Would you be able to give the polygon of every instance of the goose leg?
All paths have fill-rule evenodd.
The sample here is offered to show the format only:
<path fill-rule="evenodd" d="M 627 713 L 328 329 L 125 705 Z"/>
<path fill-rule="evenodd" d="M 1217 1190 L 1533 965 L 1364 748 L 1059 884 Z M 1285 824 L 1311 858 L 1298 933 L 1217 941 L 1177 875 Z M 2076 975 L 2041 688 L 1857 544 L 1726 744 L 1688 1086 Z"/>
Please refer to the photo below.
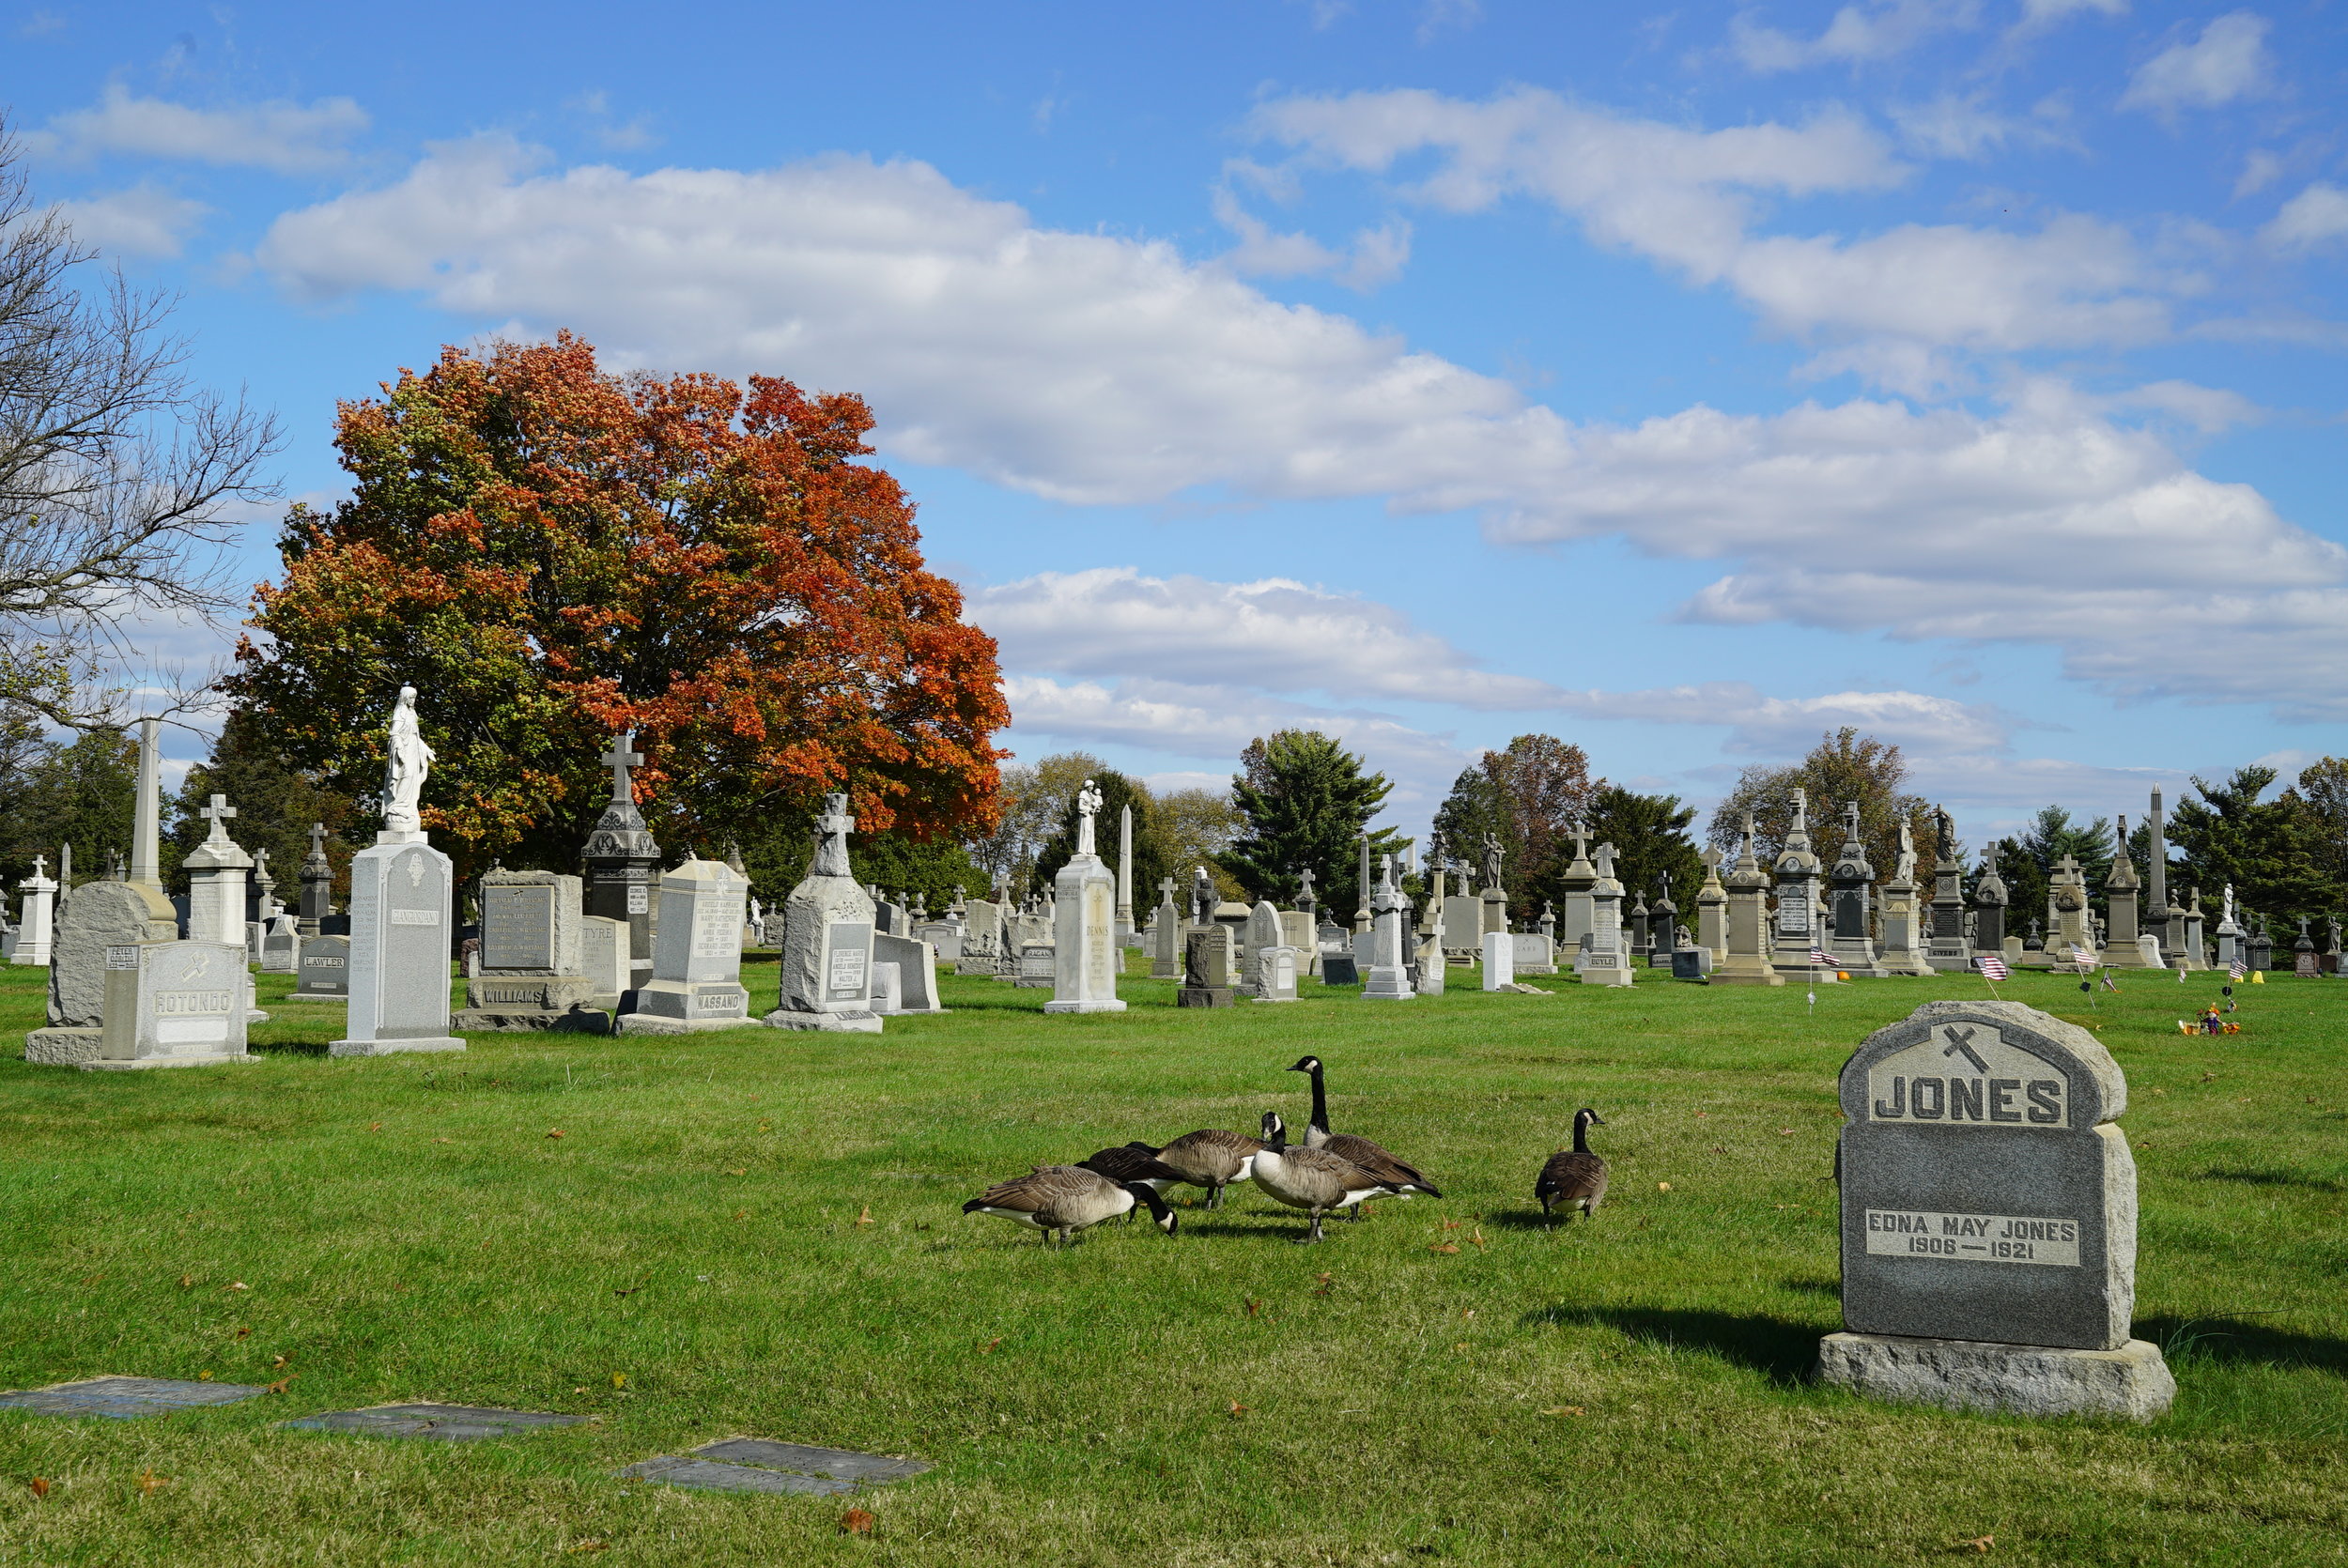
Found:
<path fill-rule="evenodd" d="M 1207 1202 L 1205 1207 L 1212 1211 L 1219 1208 L 1223 1194 L 1223 1185 L 1218 1183 L 1209 1185 Z"/>

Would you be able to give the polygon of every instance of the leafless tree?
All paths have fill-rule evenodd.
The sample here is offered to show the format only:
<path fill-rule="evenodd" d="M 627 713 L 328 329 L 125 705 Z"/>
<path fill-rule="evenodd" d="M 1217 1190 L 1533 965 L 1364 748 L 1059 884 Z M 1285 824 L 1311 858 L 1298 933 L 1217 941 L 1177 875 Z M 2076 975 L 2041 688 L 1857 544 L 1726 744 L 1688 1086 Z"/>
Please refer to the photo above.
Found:
<path fill-rule="evenodd" d="M 241 602 L 224 571 L 224 548 L 234 537 L 236 506 L 273 495 L 260 469 L 278 442 L 273 419 L 193 384 L 187 374 L 188 344 L 166 331 L 171 301 L 131 287 L 76 238 L 56 211 L 36 206 L 12 141 L 0 125 L 0 702 L 19 704 L 66 728 L 114 727 L 123 718 L 100 672 L 123 666 L 138 619 L 160 615 L 217 621 Z"/>

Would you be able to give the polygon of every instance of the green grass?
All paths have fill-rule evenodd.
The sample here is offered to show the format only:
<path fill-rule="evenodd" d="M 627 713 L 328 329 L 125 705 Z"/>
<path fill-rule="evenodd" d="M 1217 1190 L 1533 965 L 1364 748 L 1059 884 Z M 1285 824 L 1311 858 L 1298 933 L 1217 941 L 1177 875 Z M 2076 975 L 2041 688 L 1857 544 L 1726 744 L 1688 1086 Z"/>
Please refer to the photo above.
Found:
<path fill-rule="evenodd" d="M 1877 1407 L 1804 1381 L 1817 1336 L 1837 1328 L 1832 1083 L 1867 1031 L 1979 980 L 1902 980 L 1761 992 L 1670 985 L 1374 1005 L 1310 984 L 1297 1006 L 1177 1011 L 1168 983 L 1127 980 L 1125 1015 L 1043 1018 L 1042 992 L 949 978 L 950 1016 L 892 1021 L 880 1039 L 748 1029 L 698 1038 L 478 1036 L 467 1055 L 329 1060 L 342 1009 L 278 1006 L 253 1067 L 94 1075 L 0 1062 L 0 1388 L 116 1373 L 291 1384 L 282 1396 L 123 1423 L 0 1415 L 0 1562 L 921 1564 L 1826 1563 L 1936 1561 L 1982 1535 L 2007 1563 L 2340 1562 L 2348 1509 L 2343 1109 L 2348 985 L 2292 981 L 2244 989 L 2246 1035 L 2185 1039 L 2172 1023 L 2221 980 L 2128 979 L 2091 1015 L 2075 981 L 2020 977 L 2003 993 L 2097 1025 L 2130 1077 L 2143 1207 L 2137 1332 L 2167 1345 L 2182 1389 L 2175 1411 L 2145 1429 Z M 1129 1138 L 1252 1124 L 1271 1105 L 1303 1122 L 1305 1080 L 1279 1070 L 1307 1050 L 1330 1062 L 1334 1119 L 1422 1164 L 1450 1196 L 1386 1205 L 1315 1249 L 1290 1245 L 1302 1222 L 1245 1187 L 1221 1214 L 1186 1208 L 1182 1235 L 1108 1226 L 1065 1254 L 958 1206 L 990 1181 Z M 738 1433 L 927 1457 L 934 1472 L 865 1498 L 878 1533 L 843 1538 L 838 1499 L 713 1497 L 610 1479 L 621 1465 Z M 509 1441 L 444 1446 L 274 1429 L 310 1411 L 423 1398 L 594 1414 L 595 1424 Z M 1601 1110 L 1614 1193 L 1597 1222 L 1546 1234 L 1533 1218 L 1531 1179 L 1582 1103 Z M 0 1028 L 39 1021 L 39 973 L 0 970 Z M 772 959 L 748 972 L 759 1007 L 774 994 Z"/>

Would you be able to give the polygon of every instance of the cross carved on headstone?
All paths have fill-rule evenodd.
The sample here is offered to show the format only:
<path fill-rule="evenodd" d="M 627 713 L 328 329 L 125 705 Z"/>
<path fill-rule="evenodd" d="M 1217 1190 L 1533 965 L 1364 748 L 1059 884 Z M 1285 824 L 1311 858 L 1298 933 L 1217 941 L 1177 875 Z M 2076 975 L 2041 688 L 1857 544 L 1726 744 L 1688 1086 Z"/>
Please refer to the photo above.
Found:
<path fill-rule="evenodd" d="M 599 761 L 612 770 L 612 804 L 634 805 L 630 769 L 642 766 L 646 758 L 633 749 L 633 730 L 627 730 L 620 732 Z"/>
<path fill-rule="evenodd" d="M 211 825 L 209 837 L 214 840 L 225 840 L 225 821 L 238 815 L 236 808 L 228 806 L 224 795 L 215 793 L 209 797 L 209 804 L 199 810 L 198 815 L 209 820 Z"/>

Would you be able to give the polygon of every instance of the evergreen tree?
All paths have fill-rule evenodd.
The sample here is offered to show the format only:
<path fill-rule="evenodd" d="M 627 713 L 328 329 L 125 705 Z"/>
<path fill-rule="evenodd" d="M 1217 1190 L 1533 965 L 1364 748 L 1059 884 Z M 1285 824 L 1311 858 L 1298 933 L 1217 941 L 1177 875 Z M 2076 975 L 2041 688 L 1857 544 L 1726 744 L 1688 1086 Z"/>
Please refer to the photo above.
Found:
<path fill-rule="evenodd" d="M 2254 764 L 2236 769 L 2223 785 L 2215 786 L 2197 776 L 2192 781 L 2201 799 L 2181 798 L 2172 818 L 2172 838 L 2186 854 L 2190 878 L 2203 889 L 2206 907 L 2214 907 L 2223 885 L 2232 884 L 2240 908 L 2285 920 L 2304 914 L 2315 917 L 2340 907 L 2342 889 L 2324 866 L 2323 815 L 2295 791 L 2287 790 L 2271 802 L 2260 799 L 2278 776 L 2274 768 Z"/>
<path fill-rule="evenodd" d="M 339 889 L 347 890 L 349 860 L 367 835 L 359 831 L 363 809 L 355 799 L 318 785 L 266 742 L 267 726 L 240 710 L 228 715 L 206 761 L 191 767 L 178 793 L 166 806 L 174 820 L 166 836 L 164 885 L 179 890 L 178 863 L 208 837 L 210 823 L 198 814 L 212 794 L 220 794 L 239 814 L 225 824 L 230 838 L 250 854 L 267 851 L 277 899 L 289 906 L 299 905 L 299 870 L 309 850 L 309 830 L 315 822 L 327 826 L 326 852 Z M 335 905 L 345 908 L 346 895 L 338 892 Z"/>
<path fill-rule="evenodd" d="M 2296 790 L 2307 807 L 2309 829 L 2319 866 L 2334 887 L 2335 909 L 2343 898 L 2348 898 L 2348 760 L 2327 756 L 2299 773 Z"/>
<path fill-rule="evenodd" d="M 1361 760 L 1318 730 L 1288 730 L 1254 741 L 1243 755 L 1243 772 L 1233 777 L 1233 800 L 1244 822 L 1244 833 L 1218 859 L 1251 899 L 1269 898 L 1281 904 L 1292 901 L 1299 890 L 1298 871 L 1309 869 L 1315 873 L 1318 902 L 1342 923 L 1363 902 L 1357 867 L 1359 841 L 1393 787 L 1382 774 L 1364 774 Z M 1371 836 L 1371 856 L 1398 852 L 1402 839 L 1388 829 Z"/>
<path fill-rule="evenodd" d="M 1652 905 L 1661 890 L 1662 875 L 1669 874 L 1672 900 L 1679 907 L 1679 921 L 1694 929 L 1694 896 L 1703 884 L 1703 869 L 1696 844 L 1687 832 L 1697 813 L 1672 795 L 1647 795 L 1609 785 L 1598 791 L 1589 817 L 1592 848 L 1610 841 L 1615 848 L 1614 873 L 1624 889 L 1624 913 L 1643 897 Z"/>
<path fill-rule="evenodd" d="M 43 857 L 49 875 L 58 873 L 60 846 L 72 845 L 75 883 L 102 878 L 115 853 L 129 856 L 135 806 L 137 746 L 134 738 L 117 730 L 89 730 L 64 744 L 32 742 L 20 735 L 15 745 L 0 745 L 0 862 L 11 881 L 31 874 L 36 855 Z"/>

